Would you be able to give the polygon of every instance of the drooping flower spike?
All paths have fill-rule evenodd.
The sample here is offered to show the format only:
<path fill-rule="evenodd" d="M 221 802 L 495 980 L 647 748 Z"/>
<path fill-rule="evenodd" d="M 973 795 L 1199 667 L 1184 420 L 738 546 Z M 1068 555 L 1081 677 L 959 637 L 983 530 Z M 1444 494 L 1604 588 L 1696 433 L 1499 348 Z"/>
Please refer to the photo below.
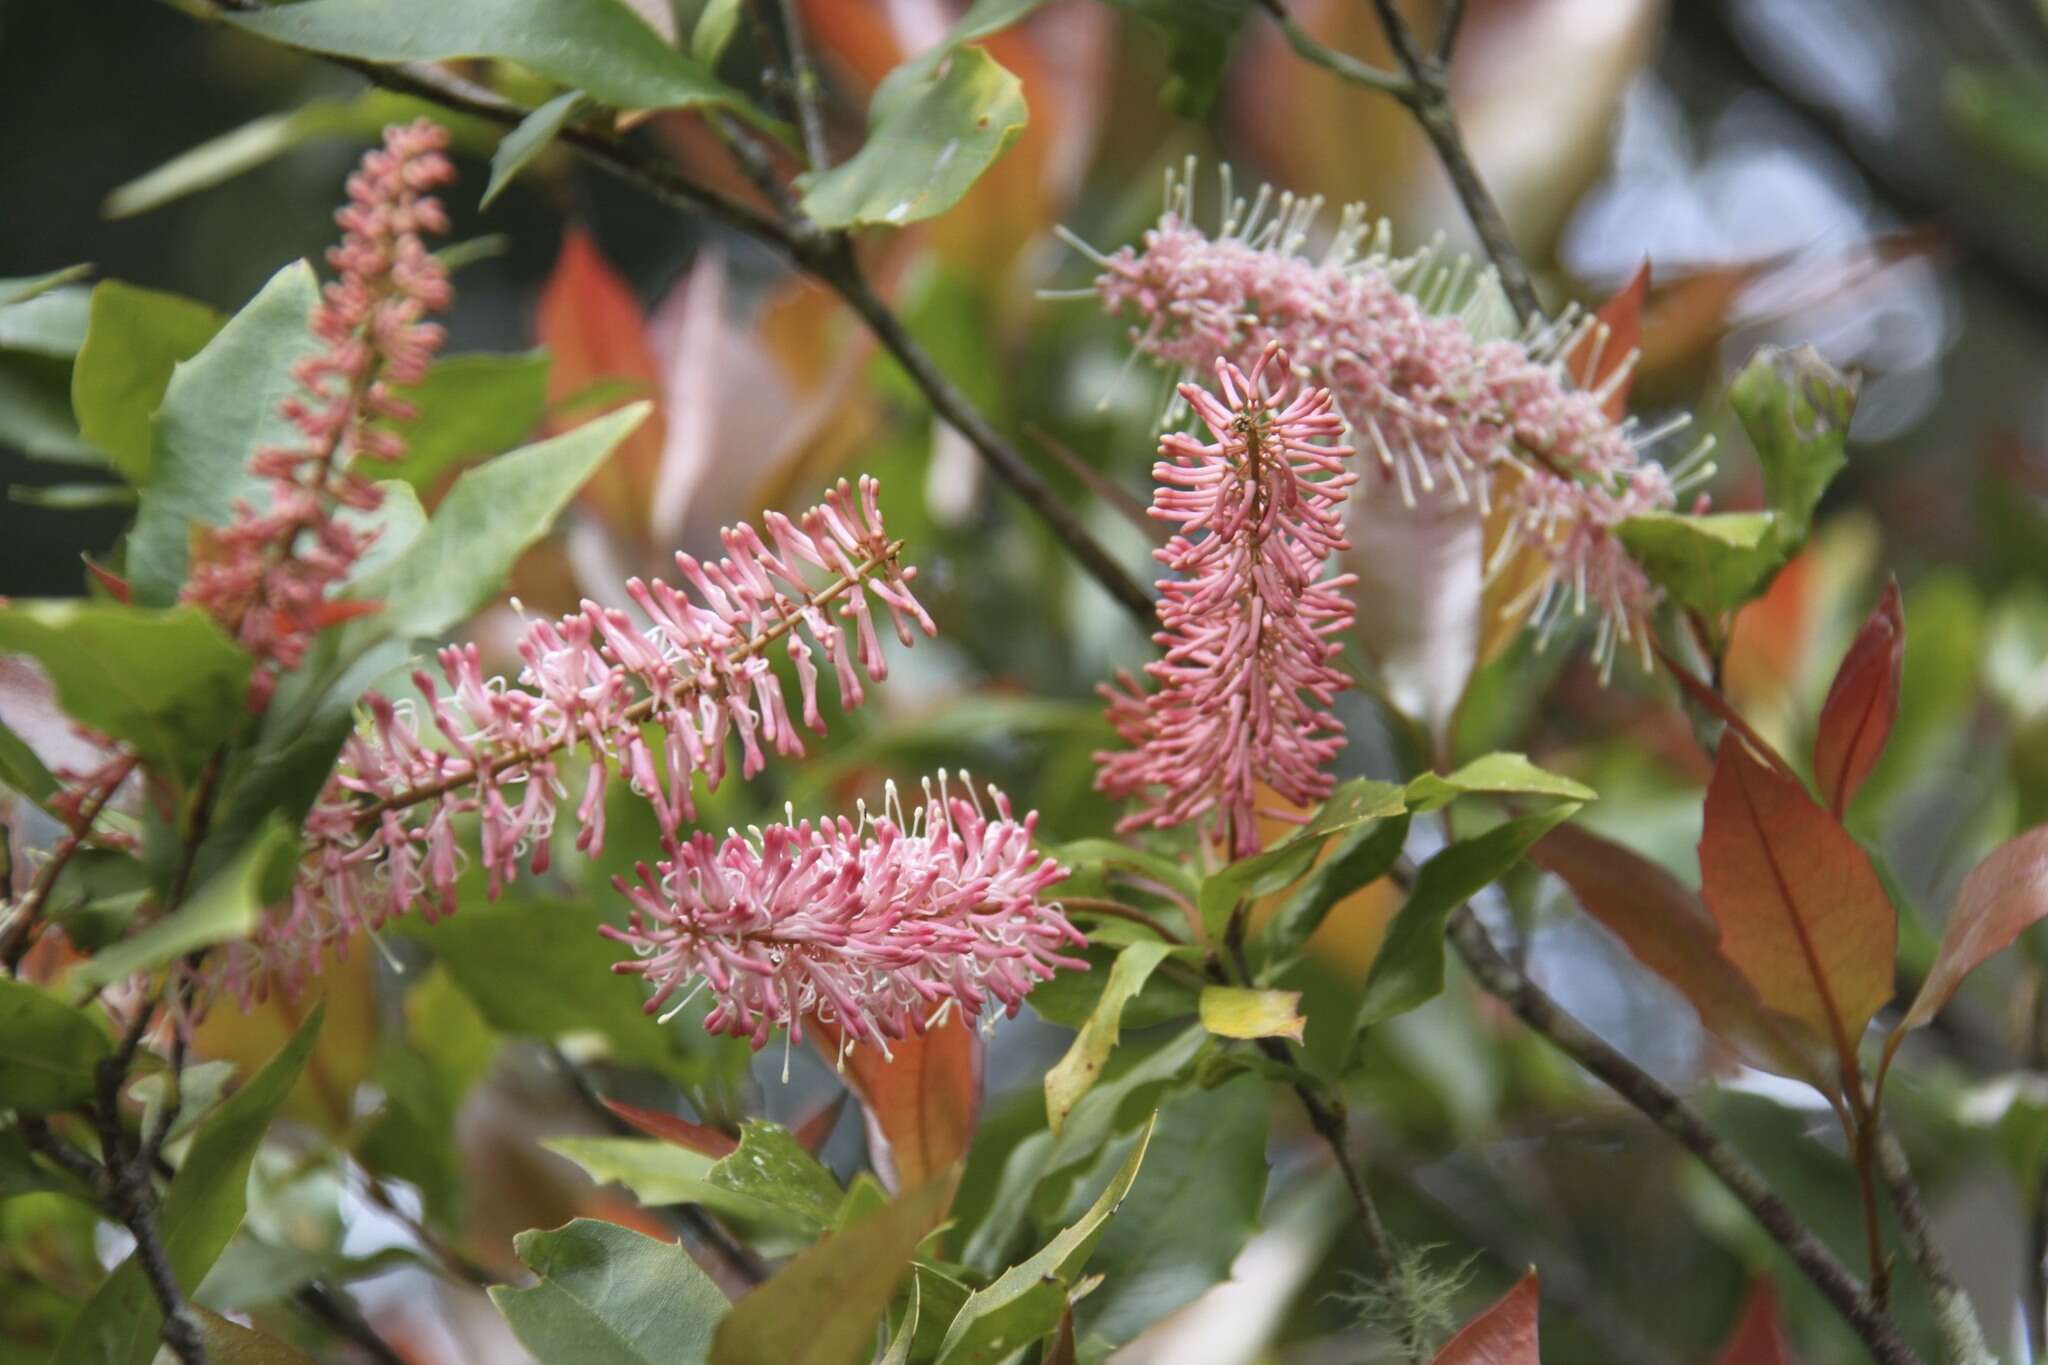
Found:
<path fill-rule="evenodd" d="M 526 865 L 544 872 L 559 805 L 577 784 L 577 849 L 594 856 L 603 850 L 606 788 L 616 775 L 649 803 L 668 838 L 695 816 L 691 783 L 701 773 L 714 788 L 726 772 L 728 739 L 738 737 L 743 777 L 765 764 L 764 746 L 786 756 L 804 748 L 768 651 L 780 642 L 797 674 L 802 720 L 822 731 L 815 649 L 822 650 L 846 710 L 865 698 L 860 673 L 881 681 L 888 672 L 869 597 L 880 603 L 903 644 L 936 628 L 909 589 L 916 573 L 885 533 L 875 480 L 863 476 L 857 492 L 843 481 L 797 522 L 772 511 L 764 517 L 772 545 L 745 523 L 721 533 L 728 554 L 712 563 L 677 554 L 679 576 L 696 597 L 660 581 L 630 580 L 626 591 L 648 623 L 586 600 L 577 614 L 530 623 L 517 648 L 525 663 L 516 684 L 484 676 L 476 645 L 451 646 L 439 652 L 440 678 L 416 672 L 417 703 L 366 696 L 367 723 L 345 743 L 336 771 L 305 823 L 306 852 L 288 911 L 230 953 L 223 979 L 246 1003 L 278 983 L 291 991 L 354 935 L 418 907 L 430 917 L 452 912 L 465 857 L 458 819 L 475 816 L 482 862 L 493 898 Z"/>
<path fill-rule="evenodd" d="M 293 367 L 300 392 L 283 400 L 279 410 L 304 436 L 304 445 L 257 450 L 249 462 L 250 471 L 270 484 L 267 508 L 238 502 L 231 524 L 212 533 L 185 586 L 183 599 L 203 606 L 263 664 L 252 677 L 251 706 L 265 706 L 279 672 L 296 668 L 325 619 L 327 590 L 342 580 L 367 547 L 369 535 L 335 516 L 340 509 L 375 510 L 382 498 L 358 467 L 359 456 L 386 462 L 400 458 L 405 446 L 394 424 L 415 414 L 391 386 L 417 384 L 442 340 L 442 329 L 424 318 L 452 301 L 446 269 L 429 251 L 422 235 L 448 231 L 446 212 L 429 191 L 453 181 L 445 130 L 425 119 L 386 129 L 382 148 L 368 152 L 348 182 L 349 202 L 335 214 L 345 236 L 326 258 L 339 274 L 324 290 L 309 327 L 326 348 Z"/>
<path fill-rule="evenodd" d="M 1334 784 L 1324 767 L 1344 743 L 1342 724 L 1328 708 L 1350 678 L 1329 662 L 1342 648 L 1333 640 L 1352 625 L 1351 575 L 1325 576 L 1324 565 L 1344 547 L 1342 505 L 1355 478 L 1329 391 L 1299 385 L 1278 345 L 1270 343 L 1247 374 L 1228 359 L 1215 361 L 1220 396 L 1190 383 L 1179 392 L 1214 437 L 1206 444 L 1176 432 L 1162 438 L 1151 515 L 1179 527 L 1156 556 L 1174 575 L 1158 582 L 1161 659 L 1147 666 L 1153 685 L 1149 692 L 1127 674 L 1103 690 L 1110 720 L 1129 749 L 1098 754 L 1097 789 L 1143 803 L 1120 830 L 1207 821 L 1215 841 L 1239 857 L 1259 849 L 1255 794 L 1260 783 L 1298 807 L 1322 800 Z"/>
<path fill-rule="evenodd" d="M 1681 491 L 1710 476 L 1711 439 L 1703 440 L 1667 469 L 1648 453 L 1685 426 L 1682 420 L 1651 431 L 1609 420 L 1603 407 L 1634 366 L 1631 354 L 1595 389 L 1575 386 L 1564 358 L 1604 343 L 1599 323 L 1571 315 L 1529 327 L 1518 337 L 1481 340 L 1472 330 L 1492 291 L 1473 288 L 1461 313 L 1439 311 L 1466 291 L 1468 265 L 1439 265 L 1434 248 L 1403 259 L 1391 256 L 1386 223 L 1370 224 L 1361 205 L 1345 210 L 1326 250 L 1313 256 L 1305 248 L 1323 202 L 1262 189 L 1251 203 L 1234 196 L 1225 170 L 1221 227 L 1212 238 L 1191 221 L 1192 162 L 1181 179 L 1169 174 L 1166 212 L 1139 244 L 1105 255 L 1068 236 L 1101 267 L 1090 291 L 1110 312 L 1128 319 L 1134 350 L 1186 376 L 1205 372 L 1219 355 L 1246 369 L 1277 342 L 1305 381 L 1328 388 L 1351 437 L 1378 459 L 1382 487 L 1410 505 L 1441 490 L 1486 512 L 1498 500 L 1508 524 L 1484 568 L 1490 582 L 1528 546 L 1543 556 L 1544 573 L 1503 611 L 1548 629 L 1564 616 L 1594 611 L 1603 618 L 1595 649 L 1604 667 L 1620 644 L 1649 648 L 1644 619 L 1658 593 L 1620 545 L 1612 529 L 1633 514 L 1672 507 Z"/>
<path fill-rule="evenodd" d="M 658 867 L 639 866 L 637 883 L 617 882 L 634 906 L 627 929 L 602 929 L 636 954 L 614 970 L 643 976 L 653 988 L 647 1009 L 676 1011 L 698 991 L 709 992 L 708 1032 L 747 1038 L 758 1051 L 779 1027 L 799 1042 L 807 1019 L 835 1028 L 844 1046 L 863 1042 L 888 1053 L 890 1042 L 927 1031 L 951 1008 L 975 1022 L 996 1009 L 1012 1016 L 1035 985 L 1061 967 L 1085 971 L 1086 964 L 1061 952 L 1086 942 L 1047 893 L 1067 872 L 1031 846 L 1037 813 L 1016 819 L 1005 794 L 989 786 L 993 818 L 982 808 L 965 773 L 957 793 L 943 771 L 906 823 L 892 783 L 883 814 L 783 823 L 715 839 L 709 832 L 671 841 Z"/>

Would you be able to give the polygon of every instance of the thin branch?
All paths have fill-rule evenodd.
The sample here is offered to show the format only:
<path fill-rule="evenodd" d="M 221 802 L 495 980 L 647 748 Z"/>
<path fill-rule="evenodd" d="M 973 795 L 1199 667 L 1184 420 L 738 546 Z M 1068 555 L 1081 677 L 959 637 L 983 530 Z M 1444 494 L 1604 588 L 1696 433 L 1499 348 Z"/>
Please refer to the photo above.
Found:
<path fill-rule="evenodd" d="M 1099 584 L 1142 626 L 1150 627 L 1154 612 L 1149 594 L 1088 531 L 1081 517 L 1066 505 L 1016 448 L 995 429 L 946 377 L 869 286 L 846 239 L 804 222 L 785 223 L 691 181 L 656 155 L 591 127 L 564 127 L 557 139 L 590 162 L 674 208 L 704 216 L 777 249 L 793 263 L 843 296 L 927 397 L 936 413 L 962 434 L 996 473 L 1041 519 Z M 375 84 L 512 128 L 531 112 L 482 86 L 424 63 L 385 65 L 351 58 L 329 56 L 330 63 L 358 72 Z M 240 11 L 258 7 L 254 0 L 216 0 L 224 9 Z"/>
<path fill-rule="evenodd" d="M 789 67 L 791 91 L 808 163 L 812 171 L 821 172 L 830 168 L 830 155 L 825 136 L 822 109 L 823 90 L 815 65 L 811 61 L 794 0 L 779 0 L 779 29 Z"/>
<path fill-rule="evenodd" d="M 1868 1122 L 1874 1130 L 1877 1167 L 1892 1198 L 1906 1249 L 1927 1285 L 1933 1299 L 1935 1319 L 1946 1365 L 1997 1365 L 1968 1296 L 1956 1281 L 1946 1256 L 1933 1235 L 1905 1151 L 1887 1125 L 1873 1114 Z"/>
<path fill-rule="evenodd" d="M 408 1365 L 406 1358 L 387 1342 L 364 1317 L 350 1296 L 338 1288 L 331 1289 L 316 1280 L 301 1286 L 293 1295 L 293 1301 L 302 1311 L 353 1344 L 379 1365 Z"/>
<path fill-rule="evenodd" d="M 1466 0 L 1446 0 L 1436 52 L 1437 60 L 1447 66 L 1452 59 L 1457 39 L 1461 31 L 1466 7 Z"/>
<path fill-rule="evenodd" d="M 1760 1173 L 1714 1132 L 1679 1096 L 1642 1070 L 1580 1023 L 1503 957 L 1468 906 L 1459 908 L 1448 922 L 1451 943 L 1481 986 L 1505 1003 L 1529 1028 L 1546 1038 L 1664 1130 L 1701 1161 L 1785 1251 L 1883 1365 L 1919 1365 L 1919 1358 L 1900 1336 L 1896 1325 L 1854 1275 L 1769 1187 Z"/>
<path fill-rule="evenodd" d="M 1272 17 L 1288 44 L 1299 57 L 1334 73 L 1340 78 L 1363 87 L 1405 98 L 1412 93 L 1410 81 L 1398 73 L 1386 71 L 1322 44 L 1295 22 L 1286 8 L 1284 0 L 1259 0 L 1263 7 Z"/>
<path fill-rule="evenodd" d="M 139 757 L 131 756 L 126 763 L 113 770 L 97 787 L 83 797 L 64 837 L 56 844 L 0 936 L 0 962 L 11 977 L 31 945 L 31 932 L 63 869 L 91 837 L 92 827 L 104 808 L 139 763 Z"/>

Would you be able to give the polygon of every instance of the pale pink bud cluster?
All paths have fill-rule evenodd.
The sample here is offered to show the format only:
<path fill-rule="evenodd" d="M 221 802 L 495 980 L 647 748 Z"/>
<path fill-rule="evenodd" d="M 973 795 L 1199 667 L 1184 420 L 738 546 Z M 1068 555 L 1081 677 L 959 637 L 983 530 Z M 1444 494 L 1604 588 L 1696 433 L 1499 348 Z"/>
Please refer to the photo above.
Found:
<path fill-rule="evenodd" d="M 1085 962 L 1059 954 L 1086 941 L 1045 894 L 1067 871 L 1032 848 L 1036 813 L 1015 820 L 1006 796 L 991 786 L 992 820 L 972 795 L 954 796 L 941 772 L 937 792 L 926 782 L 924 803 L 906 824 L 891 789 L 886 815 L 769 825 L 747 837 L 733 831 L 720 841 L 703 832 L 670 844 L 657 868 L 638 867 L 638 884 L 618 883 L 634 904 L 628 928 L 602 930 L 637 955 L 614 970 L 643 975 L 653 988 L 647 1009 L 657 1011 L 687 982 L 710 994 L 707 1031 L 748 1038 L 758 1050 L 779 1027 L 800 1042 L 806 1019 L 834 1027 L 848 1043 L 868 1043 L 888 1052 L 890 1041 L 922 1033 L 953 1007 L 971 1021 L 996 1008 L 1012 1016 L 1034 986 L 1061 966 L 1085 971 Z"/>
<path fill-rule="evenodd" d="M 1144 802 L 1119 830 L 1212 821 L 1215 839 L 1237 857 L 1259 850 L 1255 794 L 1260 783 L 1297 807 L 1322 800 L 1334 784 L 1324 767 L 1344 743 L 1343 728 L 1328 707 L 1350 679 L 1330 662 L 1342 648 L 1332 638 L 1352 625 L 1351 575 L 1324 576 L 1327 560 L 1344 547 L 1342 504 L 1357 476 L 1344 465 L 1355 451 L 1337 443 L 1343 428 L 1328 391 L 1298 386 L 1279 347 L 1269 345 L 1248 375 L 1228 360 L 1215 361 L 1221 397 L 1190 384 L 1179 391 L 1215 439 L 1206 444 L 1176 432 L 1162 438 L 1151 515 L 1179 528 L 1156 556 L 1175 575 L 1159 581 L 1160 659 L 1146 667 L 1155 687 L 1148 693 L 1127 673 L 1101 691 L 1110 700 L 1109 718 L 1129 750 L 1097 754 L 1099 791 Z"/>
<path fill-rule="evenodd" d="M 1213 239 L 1189 221 L 1187 181 L 1169 185 L 1169 210 L 1138 246 L 1103 257 L 1093 291 L 1111 312 L 1132 319 L 1130 338 L 1139 352 L 1186 373 L 1200 373 L 1219 356 L 1250 367 L 1272 343 L 1282 345 L 1305 380 L 1328 387 L 1348 428 L 1378 458 L 1383 484 L 1414 507 L 1418 495 L 1444 493 L 1487 511 L 1498 498 L 1509 525 L 1486 568 L 1498 575 L 1525 545 L 1546 557 L 1545 576 L 1504 610 L 1550 625 L 1565 608 L 1602 613 L 1599 651 L 1605 661 L 1620 642 L 1648 648 L 1643 619 L 1657 592 L 1620 546 L 1612 528 L 1634 514 L 1673 506 L 1679 486 L 1711 473 L 1705 443 L 1668 470 L 1645 452 L 1678 427 L 1647 434 L 1607 418 L 1605 404 L 1633 367 L 1632 355 L 1597 388 L 1576 387 L 1564 362 L 1588 337 L 1604 340 L 1595 323 L 1565 320 L 1512 339 L 1478 340 L 1466 315 L 1433 311 L 1463 286 L 1463 266 L 1437 267 L 1432 252 L 1399 260 L 1387 256 L 1383 223 L 1364 255 L 1368 226 L 1360 208 L 1347 211 L 1326 254 L 1311 257 L 1302 250 L 1321 202 L 1262 191 L 1252 205 L 1230 200 L 1226 176 L 1223 228 Z"/>
<path fill-rule="evenodd" d="M 454 180 L 445 130 L 425 119 L 385 130 L 383 148 L 368 152 L 347 184 L 349 200 L 335 215 L 345 235 L 326 257 L 339 277 L 326 285 L 309 327 L 326 348 L 293 367 L 301 392 L 284 400 L 279 411 L 304 435 L 304 445 L 259 449 L 250 460 L 250 471 L 269 482 L 269 504 L 262 511 L 242 502 L 192 569 L 183 597 L 207 608 L 261 663 L 252 686 L 252 704 L 261 709 L 274 686 L 276 671 L 295 669 L 327 615 L 326 592 L 345 576 L 367 546 L 368 534 L 336 516 L 339 509 L 375 510 L 380 492 L 355 466 L 359 455 L 390 462 L 403 454 L 403 442 L 390 424 L 415 415 L 391 386 L 417 384 L 442 340 L 441 328 L 423 319 L 452 301 L 446 269 L 427 249 L 422 234 L 447 232 L 448 216 L 429 191 Z"/>
<path fill-rule="evenodd" d="M 767 512 L 768 541 L 745 523 L 721 532 L 727 555 L 713 562 L 678 553 L 679 576 L 696 597 L 659 580 L 627 582 L 640 618 L 586 600 L 574 615 L 531 623 L 517 646 L 524 663 L 516 684 L 484 675 L 476 645 L 451 646 L 439 652 L 440 678 L 416 672 L 417 704 L 367 695 L 368 723 L 346 741 L 335 773 L 305 824 L 306 853 L 288 913 L 270 923 L 228 968 L 229 985 L 247 1000 L 279 978 L 290 989 L 356 933 L 419 906 L 430 919 L 453 911 L 467 857 L 461 823 L 473 816 L 480 831 L 480 857 L 492 897 L 526 865 L 544 872 L 559 805 L 576 791 L 577 849 L 595 857 L 604 847 L 606 787 L 617 777 L 650 804 L 666 837 L 696 816 L 691 787 L 699 773 L 714 788 L 726 772 L 728 739 L 738 737 L 743 777 L 762 769 L 765 749 L 798 756 L 804 746 L 768 652 L 779 640 L 797 676 L 803 722 L 821 732 L 816 647 L 834 674 L 845 710 L 864 700 L 859 670 L 878 681 L 888 673 L 870 599 L 879 602 L 903 644 L 936 628 L 909 589 L 916 569 L 902 565 L 882 523 L 876 480 L 863 476 L 857 492 L 843 481 L 798 521 Z M 817 587 L 806 576 L 821 571 L 831 578 Z"/>

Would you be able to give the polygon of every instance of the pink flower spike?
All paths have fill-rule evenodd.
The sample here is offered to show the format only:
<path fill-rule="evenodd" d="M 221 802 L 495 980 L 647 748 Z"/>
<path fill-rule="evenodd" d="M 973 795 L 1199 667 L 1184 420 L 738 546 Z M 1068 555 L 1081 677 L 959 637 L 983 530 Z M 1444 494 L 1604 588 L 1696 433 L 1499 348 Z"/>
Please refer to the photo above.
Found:
<path fill-rule="evenodd" d="M 706 1030 L 746 1038 L 759 1050 L 779 1027 L 798 1040 L 806 1017 L 832 1025 L 848 1040 L 888 1051 L 889 1042 L 925 1032 L 950 1008 L 972 1021 L 996 1011 L 1013 1016 L 1031 989 L 1059 968 L 1086 969 L 1061 950 L 1086 943 L 1046 893 L 1067 871 L 1032 848 L 1035 813 L 1016 820 L 1005 795 L 990 786 L 991 819 L 971 792 L 955 795 L 943 771 L 905 826 L 892 783 L 884 814 L 785 824 L 717 840 L 705 832 L 671 842 L 657 869 L 639 868 L 639 883 L 616 882 L 633 906 L 628 928 L 600 930 L 635 953 L 614 970 L 642 976 L 652 988 L 647 1010 L 657 1012 L 686 984 L 711 996 Z"/>
<path fill-rule="evenodd" d="M 1209 821 L 1214 839 L 1238 857 L 1260 848 L 1254 801 L 1260 782 L 1296 806 L 1322 800 L 1334 785 L 1324 768 L 1344 742 L 1341 724 L 1327 707 L 1351 680 L 1329 662 L 1341 651 L 1331 638 L 1351 627 L 1350 576 L 1321 576 L 1326 559 L 1343 548 L 1342 504 L 1355 475 L 1341 465 L 1354 451 L 1335 442 L 1343 429 L 1327 390 L 1298 388 L 1277 345 L 1267 346 L 1248 375 L 1226 359 L 1215 362 L 1223 399 L 1191 384 L 1180 393 L 1212 433 L 1210 444 L 1176 433 L 1162 439 L 1151 516 L 1178 524 L 1177 533 L 1156 555 L 1175 575 L 1159 581 L 1159 641 L 1166 654 L 1147 668 L 1156 686 L 1148 695 L 1127 675 L 1103 690 L 1110 720 L 1129 749 L 1098 754 L 1097 789 L 1143 803 L 1120 830 Z"/>

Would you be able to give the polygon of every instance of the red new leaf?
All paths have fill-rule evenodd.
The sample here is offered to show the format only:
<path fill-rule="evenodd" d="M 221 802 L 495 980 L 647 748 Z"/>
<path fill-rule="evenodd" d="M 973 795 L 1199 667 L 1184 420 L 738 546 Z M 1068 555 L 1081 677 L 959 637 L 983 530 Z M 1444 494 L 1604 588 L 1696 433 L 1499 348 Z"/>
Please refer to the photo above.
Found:
<path fill-rule="evenodd" d="M 1604 333 L 1597 329 L 1584 338 L 1567 357 L 1566 368 L 1584 388 L 1596 388 L 1624 364 L 1634 365 L 1633 357 L 1641 342 L 1643 312 L 1650 280 L 1650 264 L 1645 258 L 1628 282 L 1594 313 L 1595 319 L 1606 327 Z M 1620 422 L 1625 417 L 1634 370 L 1617 384 L 1603 408 L 1610 421 Z"/>
<path fill-rule="evenodd" d="M 1636 959 L 1676 988 L 1698 1012 L 1702 1025 L 1731 1046 L 1753 1065 L 1830 1089 L 1808 1031 L 1796 1021 L 1765 1008 L 1755 990 L 1721 951 L 1717 928 L 1699 897 L 1661 868 L 1628 849 L 1570 823 L 1558 827 L 1531 849 L 1530 859 L 1565 882 L 1585 911 L 1622 941 Z"/>
<path fill-rule="evenodd" d="M 1538 1341 L 1539 1287 L 1537 1273 L 1533 1269 L 1497 1303 L 1463 1327 L 1436 1356 L 1433 1365 L 1541 1365 Z"/>
<path fill-rule="evenodd" d="M 88 556 L 81 556 L 87 570 L 114 601 L 124 604 L 132 603 L 131 586 L 127 580 L 94 561 Z"/>
<path fill-rule="evenodd" d="M 979 1033 L 957 1010 L 924 1035 L 891 1042 L 887 1058 L 879 1049 L 863 1044 L 847 1050 L 840 1064 L 840 1035 L 835 1026 L 807 1018 L 805 1027 L 828 1062 L 840 1065 L 840 1075 L 863 1106 L 872 1164 L 890 1190 L 913 1190 L 946 1170 L 967 1151 L 976 1123 L 981 1095 L 982 1049 Z"/>
<path fill-rule="evenodd" d="M 1864 850 L 1833 816 L 1814 802 L 1799 783 L 1761 762 L 1737 736 L 1724 735 L 1706 802 L 1703 834 L 1699 848 L 1704 900 L 1719 926 L 1722 951 L 1755 988 L 1764 1005 L 1794 1018 L 1829 1040 L 1848 1072 L 1855 1045 L 1872 1016 L 1891 997 L 1897 932 L 1897 916 Z"/>
<path fill-rule="evenodd" d="M 1924 1026 L 1944 1007 L 1968 973 L 2011 944 L 2022 930 L 2048 915 L 2048 826 L 2043 824 L 2007 841 L 1980 862 L 1965 878 L 1947 920 L 1936 960 L 1898 1031 Z"/>
<path fill-rule="evenodd" d="M 1775 1296 L 1768 1282 L 1760 1280 L 1754 1285 L 1739 1323 L 1716 1359 L 1716 1365 L 1796 1365 L 1782 1334 Z"/>
<path fill-rule="evenodd" d="M 1840 817 L 1881 756 L 1898 711 L 1904 637 L 1900 598 L 1896 582 L 1888 583 L 1881 598 L 1843 658 L 1822 709 L 1814 749 L 1814 768 L 1817 786 L 1830 811 Z"/>
<path fill-rule="evenodd" d="M 737 1141 L 722 1132 L 675 1116 L 606 1099 L 603 1103 L 619 1118 L 644 1133 L 670 1142 L 714 1159 L 721 1158 L 737 1149 Z"/>

